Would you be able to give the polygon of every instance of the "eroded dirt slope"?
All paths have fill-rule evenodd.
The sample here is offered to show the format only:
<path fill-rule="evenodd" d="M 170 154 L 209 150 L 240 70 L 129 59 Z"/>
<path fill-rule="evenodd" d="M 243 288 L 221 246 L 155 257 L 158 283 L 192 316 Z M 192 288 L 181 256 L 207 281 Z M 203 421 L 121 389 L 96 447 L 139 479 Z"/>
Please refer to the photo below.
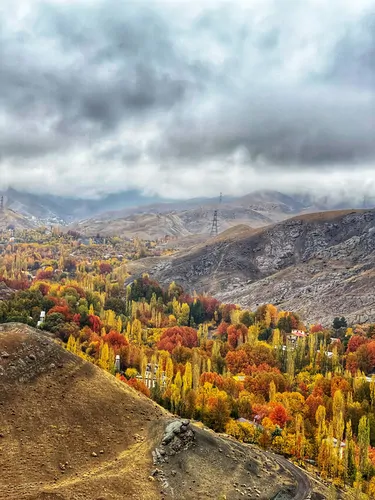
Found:
<path fill-rule="evenodd" d="M 243 497 L 264 500 L 274 498 L 286 500 L 305 498 L 325 498 L 315 495 L 307 478 L 301 490 L 299 473 L 276 458 L 252 446 L 246 446 L 188 423 L 179 427 L 191 430 L 193 438 L 174 449 L 178 436 L 169 444 L 163 444 L 166 427 L 177 419 L 148 399 L 93 365 L 64 350 L 50 335 L 19 324 L 0 325 L 0 500 L 74 500 L 173 499 L 178 500 L 213 499 L 239 500 Z"/>

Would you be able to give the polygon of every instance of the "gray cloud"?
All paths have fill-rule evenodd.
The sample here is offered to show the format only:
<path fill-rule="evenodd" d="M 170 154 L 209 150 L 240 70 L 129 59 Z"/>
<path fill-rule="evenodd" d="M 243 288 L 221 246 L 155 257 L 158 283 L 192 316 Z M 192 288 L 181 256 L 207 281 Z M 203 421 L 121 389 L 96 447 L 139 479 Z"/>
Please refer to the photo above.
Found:
<path fill-rule="evenodd" d="M 326 75 L 337 84 L 350 85 L 358 89 L 365 88 L 374 89 L 375 81 L 375 7 L 373 11 L 370 15 L 364 17 L 359 23 L 349 26 L 344 35 L 337 43 L 331 65 Z"/>
<path fill-rule="evenodd" d="M 0 11 L 0 184 L 61 194 L 71 194 L 72 184 L 82 197 L 134 188 L 168 197 L 173 186 L 175 197 L 215 194 L 223 183 L 232 195 L 260 187 L 283 187 L 287 189 L 319 189 L 340 178 L 340 189 L 349 189 L 363 176 L 371 179 L 375 157 L 375 7 L 370 0 L 359 0 L 354 7 L 349 0 L 336 0 L 326 5 L 312 1 L 276 0 L 225 3 L 211 1 L 202 8 L 182 2 L 172 4 L 153 2 L 120 3 L 113 0 L 81 1 L 69 3 L 52 0 L 21 2 L 17 6 L 5 1 Z"/>
<path fill-rule="evenodd" d="M 259 88 L 250 85 L 236 94 L 236 103 L 228 103 L 225 95 L 218 99 L 217 105 L 211 114 L 190 114 L 182 119 L 178 117 L 173 120 L 159 149 L 164 159 L 173 156 L 177 159 L 192 159 L 197 162 L 202 157 L 224 156 L 243 147 L 252 163 L 263 159 L 269 167 L 277 166 L 294 169 L 301 167 L 316 169 L 340 164 L 343 168 L 375 159 L 375 96 L 369 93 L 361 95 L 352 90 L 341 90 L 334 87 L 312 88 L 287 88 L 265 85 Z"/>

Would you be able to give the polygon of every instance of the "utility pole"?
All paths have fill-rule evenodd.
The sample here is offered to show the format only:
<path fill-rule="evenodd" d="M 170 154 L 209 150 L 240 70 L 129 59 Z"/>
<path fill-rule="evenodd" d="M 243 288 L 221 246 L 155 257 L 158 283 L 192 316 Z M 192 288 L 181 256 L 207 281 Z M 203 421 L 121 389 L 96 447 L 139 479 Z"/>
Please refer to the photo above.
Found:
<path fill-rule="evenodd" d="M 0 211 L 2 212 L 4 209 L 4 199 L 3 195 L 1 195 L 0 200 Z"/>
<path fill-rule="evenodd" d="M 210 234 L 210 236 L 217 236 L 218 234 L 218 209 L 215 209 L 214 211 L 212 224 Z M 222 193 L 220 193 L 219 201 L 219 205 L 221 204 L 222 200 Z"/>

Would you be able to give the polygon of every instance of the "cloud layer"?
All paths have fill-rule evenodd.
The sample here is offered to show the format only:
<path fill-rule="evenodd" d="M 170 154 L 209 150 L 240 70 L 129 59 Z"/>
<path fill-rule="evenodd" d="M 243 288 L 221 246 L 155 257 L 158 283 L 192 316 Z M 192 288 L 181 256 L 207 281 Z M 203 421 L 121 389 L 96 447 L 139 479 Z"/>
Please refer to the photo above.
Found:
<path fill-rule="evenodd" d="M 235 195 L 264 188 L 329 192 L 334 189 L 362 194 L 375 180 L 375 7 L 373 0 L 335 0 L 328 2 L 317 0 L 255 0 L 251 2 L 206 2 L 203 8 L 183 2 L 120 2 L 109 0 L 67 2 L 54 0 L 10 2 L 3 0 L 0 12 L 0 188 L 10 185 L 19 189 L 73 196 L 90 197 L 131 189 L 171 198 L 215 195 L 220 191 Z"/>

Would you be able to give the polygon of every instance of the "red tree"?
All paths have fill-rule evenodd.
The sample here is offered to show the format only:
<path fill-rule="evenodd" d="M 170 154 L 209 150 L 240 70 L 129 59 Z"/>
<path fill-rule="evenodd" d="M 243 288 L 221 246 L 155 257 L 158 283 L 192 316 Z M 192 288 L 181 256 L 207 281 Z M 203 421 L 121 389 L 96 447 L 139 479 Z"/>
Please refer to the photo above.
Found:
<path fill-rule="evenodd" d="M 101 329 L 102 325 L 99 317 L 95 315 L 89 315 L 88 318 L 89 323 L 92 329 L 95 333 L 99 333 Z"/>
<path fill-rule="evenodd" d="M 239 373 L 244 372 L 249 363 L 246 353 L 242 350 L 235 351 L 230 351 L 225 358 L 228 370 L 234 375 Z"/>
<path fill-rule="evenodd" d="M 70 311 L 68 306 L 64 305 L 56 305 L 49 310 L 47 314 L 49 315 L 53 313 L 58 313 L 62 314 L 65 318 L 67 320 L 73 319 L 72 318 L 72 314 Z"/>
<path fill-rule="evenodd" d="M 112 330 L 110 332 L 103 337 L 104 342 L 106 342 L 117 352 L 120 348 L 128 345 L 128 342 L 124 335 L 121 334 L 116 331 Z"/>
<path fill-rule="evenodd" d="M 322 396 L 318 396 L 310 395 L 306 400 L 306 404 L 308 407 L 308 417 L 310 421 L 310 422 L 315 423 L 315 417 L 317 409 L 320 406 L 324 406 L 324 401 Z"/>
<path fill-rule="evenodd" d="M 352 352 L 356 352 L 360 346 L 368 342 L 368 339 L 365 337 L 358 335 L 353 335 L 348 342 L 347 353 Z"/>
<path fill-rule="evenodd" d="M 159 350 L 168 350 L 171 354 L 175 347 L 180 346 L 192 348 L 198 346 L 198 339 L 197 332 L 195 329 L 188 327 L 172 327 L 165 330 L 161 336 L 157 346 Z"/>
<path fill-rule="evenodd" d="M 203 372 L 200 378 L 200 385 L 202 386 L 207 382 L 211 383 L 214 386 L 220 389 L 224 388 L 223 387 L 223 377 L 218 374 L 214 372 Z"/>
<path fill-rule="evenodd" d="M 100 264 L 99 269 L 100 274 L 110 274 L 108 273 L 112 272 L 112 268 L 111 264 L 102 262 L 104 263 L 102 263 Z"/>
<path fill-rule="evenodd" d="M 288 415 L 286 410 L 284 406 L 283 405 L 278 403 L 279 404 L 274 404 L 272 409 L 269 415 L 269 417 L 274 424 L 278 425 L 282 428 L 284 427 L 288 419 Z"/>

